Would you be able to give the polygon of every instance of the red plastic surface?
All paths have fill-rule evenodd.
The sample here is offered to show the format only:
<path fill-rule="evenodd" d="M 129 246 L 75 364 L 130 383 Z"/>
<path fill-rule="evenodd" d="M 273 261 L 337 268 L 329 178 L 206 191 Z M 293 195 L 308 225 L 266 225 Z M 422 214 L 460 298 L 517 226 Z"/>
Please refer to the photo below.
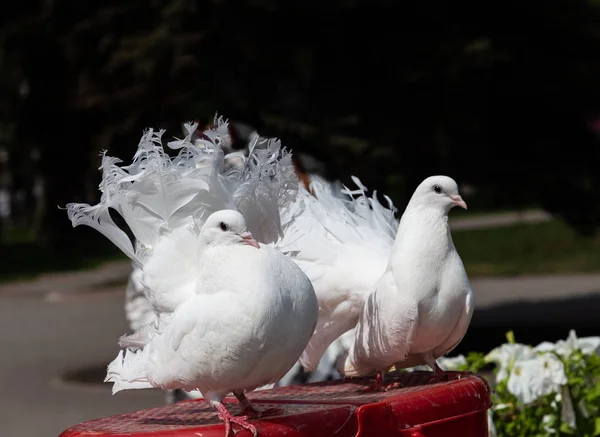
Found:
<path fill-rule="evenodd" d="M 274 390 L 251 393 L 249 397 L 258 410 L 274 408 L 278 411 L 253 421 L 262 437 L 288 436 L 337 437 L 365 436 L 456 437 L 460 436 L 487 437 L 488 432 L 486 411 L 491 405 L 490 390 L 485 381 L 474 375 L 455 372 L 450 382 L 427 384 L 432 375 L 429 371 L 391 376 L 386 375 L 386 383 L 400 382 L 404 387 L 381 393 L 364 393 L 370 382 L 367 378 L 285 387 Z M 211 407 L 202 400 L 191 400 L 172 405 L 94 420 L 77 425 L 63 432 L 60 437 L 89 437 L 93 436 L 118 437 L 130 436 L 145 437 L 174 436 L 183 437 L 224 437 L 224 427 Z M 237 402 L 228 398 L 228 406 L 236 415 L 240 413 Z M 243 430 L 236 434 L 237 437 L 250 437 L 250 432 Z"/>

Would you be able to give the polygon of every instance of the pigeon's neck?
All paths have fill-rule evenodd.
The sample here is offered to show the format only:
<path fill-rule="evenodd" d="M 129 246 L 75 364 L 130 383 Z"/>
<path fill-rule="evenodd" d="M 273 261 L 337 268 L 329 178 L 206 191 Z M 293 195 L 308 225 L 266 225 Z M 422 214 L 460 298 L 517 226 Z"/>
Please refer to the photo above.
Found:
<path fill-rule="evenodd" d="M 454 249 L 453 243 L 449 226 L 447 212 L 439 208 L 423 207 L 413 207 L 406 210 L 401 219 L 395 241 L 390 263 L 392 270 L 397 265 L 401 264 L 405 267 L 409 264 L 425 264 L 430 267 L 441 266 L 448 253 Z"/>

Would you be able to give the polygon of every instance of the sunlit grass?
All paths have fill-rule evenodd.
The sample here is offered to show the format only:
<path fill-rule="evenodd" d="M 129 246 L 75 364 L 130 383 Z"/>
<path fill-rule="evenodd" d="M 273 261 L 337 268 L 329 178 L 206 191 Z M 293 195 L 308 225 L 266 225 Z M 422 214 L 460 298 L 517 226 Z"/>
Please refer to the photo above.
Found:
<path fill-rule="evenodd" d="M 453 236 L 455 244 L 470 276 L 509 275 L 555 273 L 600 272 L 600 235 L 592 238 L 579 237 L 560 220 L 536 224 L 527 224 L 491 229 L 454 231 Z"/>

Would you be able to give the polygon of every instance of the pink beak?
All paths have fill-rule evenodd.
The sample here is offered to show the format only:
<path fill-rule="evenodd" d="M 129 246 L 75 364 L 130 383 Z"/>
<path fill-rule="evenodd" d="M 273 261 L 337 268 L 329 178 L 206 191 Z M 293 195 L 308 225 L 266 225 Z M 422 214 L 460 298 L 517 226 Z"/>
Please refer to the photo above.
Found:
<path fill-rule="evenodd" d="M 450 196 L 450 197 L 455 204 L 456 205 L 466 210 L 467 209 L 467 205 L 460 195 L 456 195 L 454 196 Z"/>
<path fill-rule="evenodd" d="M 245 244 L 249 245 L 258 249 L 260 248 L 258 242 L 255 240 L 250 232 L 245 232 L 240 235 L 244 241 Z"/>

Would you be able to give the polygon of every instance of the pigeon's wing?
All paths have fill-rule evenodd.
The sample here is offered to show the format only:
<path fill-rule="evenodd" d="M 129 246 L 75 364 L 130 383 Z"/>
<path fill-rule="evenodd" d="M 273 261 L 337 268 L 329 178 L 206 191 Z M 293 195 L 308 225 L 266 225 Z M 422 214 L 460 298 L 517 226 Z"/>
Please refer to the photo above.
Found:
<path fill-rule="evenodd" d="M 275 244 L 276 248 L 292 257 L 312 281 L 319 301 L 320 311 L 317 329 L 301 359 L 306 370 L 314 370 L 326 349 L 341 335 L 356 324 L 365 295 L 372 290 L 386 268 L 391 251 L 397 227 L 394 205 L 388 200 L 388 207 L 381 206 L 375 194 L 368 198 L 365 188 L 358 179 L 353 178 L 359 190 L 351 191 L 346 188 L 342 191 L 336 191 L 334 187 L 320 180 L 314 180 L 311 186 L 312 194 L 301 188 L 296 201 L 284 217 L 284 236 Z"/>
<path fill-rule="evenodd" d="M 192 381 L 214 377 L 213 373 L 221 372 L 232 367 L 234 358 L 225 352 L 229 349 L 235 350 L 237 343 L 244 340 L 250 329 L 249 319 L 234 293 L 224 292 L 213 294 L 198 294 L 185 304 L 180 306 L 175 312 L 159 338 L 152 344 L 157 362 L 148 372 L 165 388 L 183 387 L 189 389 L 196 387 L 186 387 Z"/>
<path fill-rule="evenodd" d="M 343 314 L 324 314 L 319 317 L 314 333 L 300 358 L 300 362 L 306 371 L 313 371 L 317 369 L 323 356 L 335 340 L 354 327 L 356 323 L 356 318 L 351 316 L 358 311 L 352 310 L 346 312 L 344 304 L 337 307 L 338 312 L 343 312 Z M 333 348 L 337 351 L 337 347 Z"/>
<path fill-rule="evenodd" d="M 198 294 L 177 309 L 159 329 L 160 334 L 154 336 L 142 350 L 120 352 L 116 359 L 108 365 L 106 381 L 113 382 L 113 393 L 125 389 L 156 387 L 167 389 L 184 388 L 190 390 L 195 388 L 193 382 L 203 379 L 218 378 L 218 373 L 225 371 L 231 372 L 237 361 L 238 357 L 231 355 L 228 350 L 238 350 L 251 330 L 251 326 L 245 306 L 240 304 L 234 293 L 224 292 L 213 294 Z"/>
<path fill-rule="evenodd" d="M 375 291 L 369 294 L 362 309 L 356 329 L 354 340 L 344 364 L 343 373 L 347 376 L 360 376 L 389 368 L 393 362 L 401 362 L 407 358 L 416 334 L 419 322 L 418 303 L 410 299 L 401 300 L 392 274 L 388 270 L 378 283 Z M 389 305 L 390 299 L 395 299 L 395 305 Z"/>
<path fill-rule="evenodd" d="M 441 356 L 449 353 L 459 344 L 466 333 L 471 320 L 474 308 L 473 295 L 472 291 L 469 291 L 466 296 L 464 306 L 462 309 L 461 314 L 456 326 L 449 336 L 434 352 L 434 356 Z"/>

